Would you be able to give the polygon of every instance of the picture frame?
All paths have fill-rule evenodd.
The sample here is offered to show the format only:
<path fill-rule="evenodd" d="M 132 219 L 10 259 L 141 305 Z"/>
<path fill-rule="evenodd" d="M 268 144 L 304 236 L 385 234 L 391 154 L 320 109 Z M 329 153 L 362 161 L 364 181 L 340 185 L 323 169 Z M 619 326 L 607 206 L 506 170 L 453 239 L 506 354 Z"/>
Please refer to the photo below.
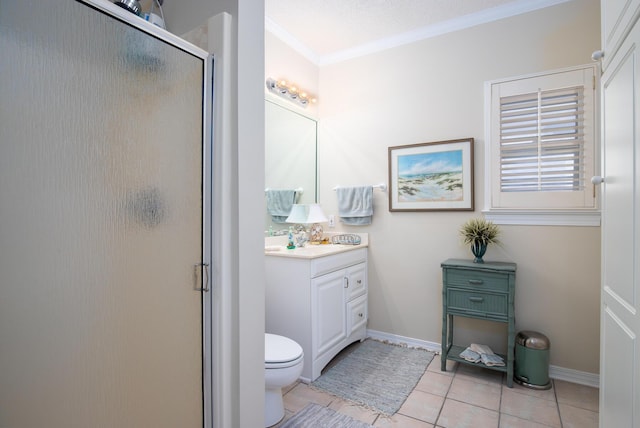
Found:
<path fill-rule="evenodd" d="M 389 211 L 474 211 L 474 138 L 461 139 L 388 147 L 389 171 Z"/>

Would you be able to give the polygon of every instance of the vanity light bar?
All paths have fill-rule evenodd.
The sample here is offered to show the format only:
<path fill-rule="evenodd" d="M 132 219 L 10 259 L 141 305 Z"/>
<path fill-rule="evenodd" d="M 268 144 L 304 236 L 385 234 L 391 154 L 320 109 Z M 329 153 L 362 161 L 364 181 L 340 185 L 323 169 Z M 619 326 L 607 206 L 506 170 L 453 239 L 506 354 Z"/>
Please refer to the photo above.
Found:
<path fill-rule="evenodd" d="M 269 91 L 284 98 L 297 103 L 303 107 L 306 107 L 309 103 L 314 104 L 317 102 L 317 98 L 308 94 L 307 92 L 300 89 L 294 84 L 282 79 L 280 80 L 276 80 L 272 78 L 267 78 L 266 85 Z"/>

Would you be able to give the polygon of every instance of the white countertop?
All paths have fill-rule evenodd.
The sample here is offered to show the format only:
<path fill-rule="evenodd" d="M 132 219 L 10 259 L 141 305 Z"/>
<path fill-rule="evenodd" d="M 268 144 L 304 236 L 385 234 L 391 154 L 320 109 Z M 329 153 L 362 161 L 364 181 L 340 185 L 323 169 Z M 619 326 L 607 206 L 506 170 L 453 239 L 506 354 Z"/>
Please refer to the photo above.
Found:
<path fill-rule="evenodd" d="M 357 245 L 333 244 L 324 244 L 314 245 L 306 243 L 304 247 L 297 247 L 294 249 L 287 249 L 288 236 L 282 236 L 265 237 L 265 255 L 269 256 L 298 258 L 309 259 L 317 258 L 368 247 L 368 233 L 356 233 L 361 239 L 361 244 Z M 325 233 L 325 236 L 337 235 L 340 233 Z"/>

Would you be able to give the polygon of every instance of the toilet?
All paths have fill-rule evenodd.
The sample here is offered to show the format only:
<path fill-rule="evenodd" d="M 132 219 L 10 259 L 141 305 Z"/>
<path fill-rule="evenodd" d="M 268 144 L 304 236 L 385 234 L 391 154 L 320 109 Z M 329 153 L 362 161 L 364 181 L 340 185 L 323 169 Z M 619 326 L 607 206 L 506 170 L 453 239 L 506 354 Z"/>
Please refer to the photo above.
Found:
<path fill-rule="evenodd" d="M 273 334 L 265 333 L 265 427 L 269 427 L 278 423 L 284 416 L 284 407 L 282 393 L 282 388 L 292 383 L 298 379 L 302 372 L 303 368 L 303 351 L 301 346 L 293 340 L 283 336 Z"/>

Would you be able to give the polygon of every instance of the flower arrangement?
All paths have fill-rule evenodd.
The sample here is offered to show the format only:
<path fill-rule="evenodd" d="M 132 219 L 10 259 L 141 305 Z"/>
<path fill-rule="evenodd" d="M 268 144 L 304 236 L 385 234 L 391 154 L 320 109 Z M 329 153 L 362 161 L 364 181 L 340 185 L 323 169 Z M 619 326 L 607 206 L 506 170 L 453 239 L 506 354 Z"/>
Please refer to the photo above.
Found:
<path fill-rule="evenodd" d="M 469 220 L 461 227 L 460 232 L 465 244 L 471 244 L 471 250 L 475 257 L 474 260 L 475 263 L 482 263 L 484 262 L 482 258 L 488 245 L 491 244 L 499 243 L 498 236 L 500 233 L 498 226 L 483 218 L 474 218 Z"/>

